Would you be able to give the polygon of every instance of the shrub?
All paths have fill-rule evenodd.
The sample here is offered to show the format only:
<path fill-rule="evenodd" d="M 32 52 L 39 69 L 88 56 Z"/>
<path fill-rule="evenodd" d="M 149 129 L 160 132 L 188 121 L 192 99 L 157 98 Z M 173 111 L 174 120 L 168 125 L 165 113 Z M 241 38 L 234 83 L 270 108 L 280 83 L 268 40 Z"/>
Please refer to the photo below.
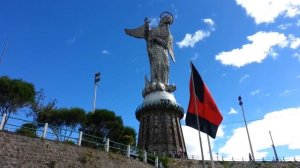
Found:
<path fill-rule="evenodd" d="M 31 123 L 26 123 L 22 125 L 16 132 L 18 134 L 30 137 L 35 138 L 37 137 L 36 130 L 37 130 L 37 126 L 35 124 Z"/>

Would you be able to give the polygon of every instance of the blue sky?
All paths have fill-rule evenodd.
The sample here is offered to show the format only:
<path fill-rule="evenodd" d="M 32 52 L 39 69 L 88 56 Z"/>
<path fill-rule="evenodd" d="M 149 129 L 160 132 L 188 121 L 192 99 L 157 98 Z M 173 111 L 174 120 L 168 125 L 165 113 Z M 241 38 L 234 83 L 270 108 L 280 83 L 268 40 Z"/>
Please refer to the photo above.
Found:
<path fill-rule="evenodd" d="M 278 145 L 278 155 L 287 157 L 294 156 L 300 159 L 300 136 L 296 135 L 299 128 L 300 110 L 300 0 L 294 0 L 275 1 L 269 0 L 235 0 L 227 1 L 207 0 L 203 1 L 191 0 L 187 2 L 183 1 L 164 1 L 160 0 L 140 1 L 136 0 L 128 1 L 76 1 L 2 0 L 0 4 L 0 49 L 4 48 L 6 38 L 8 43 L 5 55 L 0 57 L 0 76 L 6 75 L 12 78 L 21 78 L 26 81 L 33 83 L 37 89 L 44 89 L 47 99 L 57 99 L 59 107 L 81 107 L 90 112 L 93 106 L 93 81 L 94 73 L 99 71 L 102 75 L 97 98 L 97 108 L 104 108 L 112 110 L 123 118 L 124 124 L 133 127 L 138 131 L 138 122 L 135 118 L 135 110 L 143 101 L 141 92 L 144 86 L 144 75 L 149 75 L 149 65 L 146 50 L 145 42 L 125 35 L 124 28 L 133 28 L 142 25 L 145 17 L 149 17 L 152 25 L 157 25 L 160 13 L 164 11 L 170 11 L 176 17 L 170 29 L 174 39 L 174 48 L 176 63 L 171 63 L 170 83 L 174 83 L 177 87 L 175 94 L 177 101 L 186 110 L 189 99 L 188 85 L 190 75 L 189 60 L 192 60 L 209 88 L 224 118 L 223 123 L 220 127 L 217 138 L 212 142 L 214 157 L 218 153 L 226 158 L 234 157 L 238 159 L 247 158 L 250 151 L 242 119 L 242 115 L 237 99 L 240 94 L 243 98 L 246 117 L 249 121 L 249 129 L 256 158 L 273 157 L 268 131 L 272 131 L 275 145 Z M 197 137 L 195 130 L 183 126 L 184 133 L 189 154 L 200 155 L 197 139 L 189 137 Z M 184 119 L 181 124 L 185 125 Z"/>

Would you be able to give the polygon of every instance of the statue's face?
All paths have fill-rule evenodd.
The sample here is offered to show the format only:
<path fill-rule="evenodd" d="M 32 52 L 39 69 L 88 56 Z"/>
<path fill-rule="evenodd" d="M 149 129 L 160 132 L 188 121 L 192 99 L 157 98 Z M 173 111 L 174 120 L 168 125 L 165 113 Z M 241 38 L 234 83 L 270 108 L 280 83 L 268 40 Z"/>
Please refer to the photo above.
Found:
<path fill-rule="evenodd" d="M 162 18 L 161 21 L 166 24 L 168 25 L 171 24 L 172 20 L 172 18 L 168 17 L 167 18 L 166 16 Z"/>

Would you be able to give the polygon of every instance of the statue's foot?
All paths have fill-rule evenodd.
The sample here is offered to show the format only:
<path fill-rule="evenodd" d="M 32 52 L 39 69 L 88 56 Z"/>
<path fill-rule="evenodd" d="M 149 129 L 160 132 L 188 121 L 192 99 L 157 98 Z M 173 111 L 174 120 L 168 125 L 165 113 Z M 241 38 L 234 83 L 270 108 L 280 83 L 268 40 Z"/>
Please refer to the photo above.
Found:
<path fill-rule="evenodd" d="M 174 92 L 176 90 L 176 86 L 174 85 L 166 85 L 166 91 L 169 92 Z"/>
<path fill-rule="evenodd" d="M 176 86 L 174 85 L 166 85 L 162 83 L 158 82 L 160 83 L 151 82 L 153 83 L 150 83 L 146 84 L 145 89 L 144 87 L 142 94 L 144 98 L 147 94 L 153 93 L 151 92 L 161 91 L 165 91 L 171 93 L 175 91 L 176 90 Z"/>
<path fill-rule="evenodd" d="M 157 83 L 156 86 L 156 90 L 159 91 L 165 91 L 166 90 L 166 86 L 162 83 Z"/>

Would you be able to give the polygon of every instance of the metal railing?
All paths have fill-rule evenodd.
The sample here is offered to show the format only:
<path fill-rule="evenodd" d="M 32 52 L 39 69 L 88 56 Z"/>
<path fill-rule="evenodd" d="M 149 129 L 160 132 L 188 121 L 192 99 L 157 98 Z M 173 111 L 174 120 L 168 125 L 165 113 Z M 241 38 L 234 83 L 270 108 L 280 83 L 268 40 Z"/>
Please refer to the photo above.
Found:
<path fill-rule="evenodd" d="M 2 115 L 4 116 L 0 116 L 0 131 L 5 130 L 11 132 L 15 132 L 21 127 L 25 129 L 30 130 L 36 131 L 36 137 L 51 140 L 58 140 L 62 142 L 66 141 L 70 142 L 71 140 L 75 145 L 89 147 L 96 149 L 101 149 L 107 152 L 111 152 L 118 153 L 124 155 L 129 158 L 133 158 L 140 161 L 153 165 L 156 167 L 161 167 L 161 163 L 156 155 L 147 152 L 134 146 L 127 145 L 108 139 L 87 134 L 81 131 L 80 132 L 72 130 L 63 129 L 61 130 L 69 133 L 72 131 L 72 136 L 69 136 L 61 134 L 58 135 L 53 132 L 51 128 L 55 128 L 55 126 L 50 125 L 47 123 L 41 123 L 35 122 L 13 117 L 10 117 L 4 128 L 5 117 L 6 119 L 6 114 Z M 235 161 L 240 162 L 249 161 L 249 158 L 237 157 L 228 157 L 217 155 L 213 156 L 214 161 Z M 282 162 L 289 161 L 293 161 L 297 162 L 300 160 L 294 156 L 286 157 L 280 156 L 278 160 Z M 276 161 L 274 157 L 264 157 L 260 159 L 256 158 L 256 161 L 261 162 L 268 161 L 268 162 L 272 161 Z M 202 159 L 201 155 L 187 155 L 187 159 L 194 160 L 200 160 Z M 35 129 L 28 127 L 22 125 L 26 123 L 33 123 L 31 124 L 42 126 L 35 130 Z M 205 160 L 211 160 L 209 155 L 204 157 Z M 59 139 L 56 137 L 59 136 Z"/>
<path fill-rule="evenodd" d="M 99 137 L 83 133 L 82 131 L 78 132 L 78 131 L 63 129 L 65 128 L 58 128 L 47 123 L 41 123 L 35 122 L 13 117 L 9 117 L 6 124 L 4 124 L 7 117 L 5 113 L 2 117 L 1 115 L 0 131 L 5 130 L 11 132 L 17 132 L 18 129 L 22 128 L 27 130 L 36 131 L 35 133 L 36 137 L 49 140 L 56 140 L 63 142 L 67 141 L 79 146 L 83 146 L 90 147 L 97 149 L 102 149 L 107 152 L 111 152 L 118 153 L 124 155 L 129 158 L 133 158 L 140 161 L 153 165 L 158 168 L 161 164 L 157 156 L 146 151 L 138 148 L 134 146 L 126 145 L 112 140 Z M 72 131 L 72 136 L 54 133 L 52 129 L 60 129 L 60 132 L 71 133 Z M 39 126 L 38 129 L 27 127 L 22 125 L 26 123 L 30 123 Z"/>
<path fill-rule="evenodd" d="M 213 156 L 213 160 L 216 161 L 229 161 L 246 162 L 251 160 L 247 157 L 229 157 L 217 156 Z M 280 156 L 282 157 L 277 157 L 279 158 L 279 162 L 289 162 L 293 161 L 297 162 L 299 161 L 299 157 L 297 160 L 297 158 L 293 156 L 286 157 Z M 275 157 L 263 157 L 261 158 L 256 158 L 255 161 L 258 162 L 276 162 L 276 161 Z M 191 160 L 202 160 L 202 156 L 200 155 L 187 155 L 187 158 Z M 204 160 L 210 160 L 210 156 L 209 155 L 205 155 L 207 156 L 204 156 Z"/>

